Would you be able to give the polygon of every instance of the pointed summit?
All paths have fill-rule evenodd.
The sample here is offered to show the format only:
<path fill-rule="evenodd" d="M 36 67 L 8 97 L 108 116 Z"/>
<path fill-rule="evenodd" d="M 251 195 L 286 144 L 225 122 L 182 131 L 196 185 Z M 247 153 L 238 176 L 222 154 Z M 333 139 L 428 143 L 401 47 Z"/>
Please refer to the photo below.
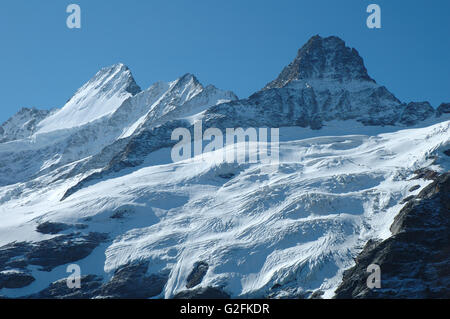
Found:
<path fill-rule="evenodd" d="M 141 89 L 136 83 L 128 67 L 121 63 L 103 68 L 99 71 L 85 84 L 80 88 L 70 100 L 66 103 L 64 107 L 47 118 L 40 123 L 37 133 L 42 133 L 64 129 L 68 129 L 86 124 L 113 113 L 126 99 L 139 93 Z"/>
<path fill-rule="evenodd" d="M 105 87 L 105 89 L 111 88 L 115 88 L 122 89 L 128 92 L 133 95 L 141 92 L 141 89 L 136 83 L 129 68 L 125 64 L 121 63 L 118 63 L 111 66 L 103 68 L 84 86 L 88 86 L 93 83 L 100 86 Z M 83 87 L 79 90 L 81 90 L 85 87 Z"/>
<path fill-rule="evenodd" d="M 151 108 L 148 118 L 159 118 L 169 113 L 176 114 L 177 117 L 190 116 L 199 113 L 216 104 L 230 101 L 237 100 L 236 95 L 232 92 L 220 90 L 211 85 L 205 86 L 202 85 L 195 75 L 187 73 L 175 80 L 169 83 L 167 90 L 164 94 Z"/>
<path fill-rule="evenodd" d="M 267 84 L 264 89 L 277 88 L 283 87 L 293 81 L 298 80 L 325 79 L 329 79 L 343 82 L 353 80 L 375 82 L 368 74 L 363 61 L 356 49 L 347 47 L 344 41 L 337 37 L 333 36 L 322 38 L 318 34 L 309 40 L 298 52 L 297 56 L 280 74 L 277 79 Z"/>

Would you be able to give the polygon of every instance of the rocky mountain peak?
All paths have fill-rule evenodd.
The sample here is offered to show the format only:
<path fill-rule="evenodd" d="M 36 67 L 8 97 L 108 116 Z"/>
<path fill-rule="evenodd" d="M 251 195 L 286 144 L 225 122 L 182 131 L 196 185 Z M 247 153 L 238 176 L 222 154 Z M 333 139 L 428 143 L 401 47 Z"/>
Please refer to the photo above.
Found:
<path fill-rule="evenodd" d="M 129 93 L 134 95 L 141 92 L 141 88 L 137 85 L 129 68 L 125 64 L 121 63 L 118 63 L 111 66 L 102 68 L 86 85 L 95 84 L 103 87 L 103 90 L 107 90 L 109 88 L 119 87 Z"/>
<path fill-rule="evenodd" d="M 296 57 L 288 66 L 283 69 L 278 78 L 266 85 L 265 89 L 278 88 L 283 87 L 295 80 L 322 79 L 330 79 L 342 82 L 354 80 L 375 82 L 368 74 L 363 61 L 357 50 L 353 48 L 347 47 L 344 41 L 336 36 L 332 36 L 324 38 L 318 35 L 316 35 L 309 40 L 304 46 L 300 48 Z"/>
<path fill-rule="evenodd" d="M 434 109 L 429 102 L 425 101 L 426 102 L 411 102 L 406 105 L 404 110 L 400 117 L 400 123 L 407 125 L 413 125 L 418 122 L 426 119 L 432 116 L 436 113 Z"/>
<path fill-rule="evenodd" d="M 450 112 L 450 103 L 443 103 L 438 107 L 437 112 L 437 116 L 442 116 L 444 114 L 449 114 Z"/>
<path fill-rule="evenodd" d="M 27 137 L 34 133 L 37 127 L 38 123 L 51 114 L 55 110 L 39 110 L 35 108 L 26 108 L 24 107 L 4 123 L 0 125 L 0 143 L 11 141 L 18 139 Z"/>
<path fill-rule="evenodd" d="M 126 99 L 139 93 L 141 89 L 136 83 L 128 67 L 121 63 L 103 68 L 99 71 L 85 84 L 84 84 L 60 110 L 40 123 L 37 133 L 45 133 L 58 130 L 67 129 L 83 125 L 113 113 Z"/>

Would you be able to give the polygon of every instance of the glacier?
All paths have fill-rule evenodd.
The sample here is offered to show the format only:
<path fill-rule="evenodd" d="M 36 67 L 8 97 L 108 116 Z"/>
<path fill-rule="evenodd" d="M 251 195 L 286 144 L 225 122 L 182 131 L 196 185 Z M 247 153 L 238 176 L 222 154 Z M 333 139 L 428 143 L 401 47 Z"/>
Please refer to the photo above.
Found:
<path fill-rule="evenodd" d="M 315 36 L 300 49 L 295 60 L 284 69 L 278 78 L 248 98 L 240 99 L 232 92 L 221 90 L 211 85 L 203 86 L 193 74 L 186 74 L 171 82 L 157 82 L 144 91 L 136 84 L 129 69 L 122 63 L 100 70 L 62 108 L 49 111 L 24 110 L 0 127 L 0 294 L 6 297 L 151 298 L 174 298 L 208 292 L 235 298 L 310 298 L 318 294 L 324 298 L 332 298 L 342 281 L 344 271 L 354 265 L 354 260 L 369 240 L 385 240 L 392 235 L 390 227 L 408 197 L 414 196 L 432 182 L 425 177 L 416 178 L 418 170 L 425 168 L 440 173 L 449 172 L 450 114 L 444 103 L 437 111 L 427 102 L 404 103 L 370 77 L 357 50 L 348 48 L 340 38 Z M 204 128 L 275 127 L 280 129 L 279 164 L 219 162 L 216 158 L 234 150 L 229 147 L 176 163 L 171 161 L 171 132 L 179 126 L 193 131 L 194 122 L 202 119 Z M 79 264 L 85 284 L 79 293 L 63 288 L 69 263 Z M 248 145 L 249 152 L 257 152 L 257 145 Z M 235 146 L 245 150 L 246 142 Z"/>

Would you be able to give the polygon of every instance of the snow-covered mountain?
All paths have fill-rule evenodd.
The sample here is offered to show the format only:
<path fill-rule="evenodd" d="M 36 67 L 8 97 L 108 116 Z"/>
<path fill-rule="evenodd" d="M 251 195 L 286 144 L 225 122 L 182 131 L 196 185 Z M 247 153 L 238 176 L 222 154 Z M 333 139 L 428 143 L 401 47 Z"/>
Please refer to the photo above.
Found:
<path fill-rule="evenodd" d="M 88 82 L 76 92 L 74 96 L 70 99 L 62 109 L 48 117 L 39 123 L 37 133 L 44 133 L 62 130 L 67 130 L 75 127 L 79 127 L 111 114 L 115 112 L 125 100 L 141 91 L 140 87 L 136 84 L 129 69 L 124 64 L 118 64 L 111 67 L 105 68 L 101 70 Z"/>
<path fill-rule="evenodd" d="M 52 113 L 52 111 L 44 110 L 38 110 L 34 108 L 30 109 L 28 108 L 22 108 L 21 110 L 7 121 L 0 126 L 0 142 L 3 143 L 10 141 L 16 140 L 23 139 L 32 135 L 36 132 L 38 124 Z"/>
<path fill-rule="evenodd" d="M 45 111 L 24 109 L 0 127 L 0 294 L 9 297 L 136 297 L 141 298 L 208 297 L 332 297 L 342 281 L 343 271 L 355 265 L 354 259 L 369 240 L 385 240 L 391 237 L 390 226 L 408 197 L 419 193 L 431 181 L 417 173 L 423 167 L 438 174 L 449 171 L 450 125 L 450 108 L 444 103 L 436 110 L 427 102 L 404 103 L 370 77 L 358 52 L 350 48 L 339 38 L 314 36 L 299 51 L 297 56 L 275 80 L 248 98 L 239 100 L 234 93 L 202 85 L 193 74 L 187 74 L 172 82 L 157 82 L 144 91 L 137 85 L 129 69 L 123 63 L 102 69 L 60 109 Z M 182 127 L 193 132 L 195 122 L 201 120 L 204 130 L 211 128 L 280 127 L 280 164 L 275 168 L 263 163 L 216 163 L 221 149 L 174 164 L 171 159 L 171 148 L 178 142 L 171 139 L 172 130 Z M 67 264 L 80 264 L 83 277 L 81 290 L 68 289 L 65 281 Z M 249 152 L 256 152 L 258 147 L 250 145 Z M 233 147 L 226 146 L 224 152 L 233 152 Z"/>
<path fill-rule="evenodd" d="M 277 79 L 266 85 L 264 89 L 256 93 L 247 99 L 215 107 L 208 111 L 207 119 L 213 121 L 215 119 L 224 120 L 231 124 L 236 122 L 236 118 L 243 125 L 249 122 L 257 125 L 286 126 L 291 125 L 319 129 L 329 121 L 354 119 L 366 125 L 405 125 L 409 126 L 434 116 L 435 112 L 429 103 L 415 103 L 408 105 L 403 104 L 383 86 L 379 85 L 369 76 L 361 58 L 356 50 L 345 46 L 345 42 L 336 37 L 323 38 L 319 36 L 314 36 L 300 49 L 296 58 L 281 73 Z"/>
<path fill-rule="evenodd" d="M 95 154 L 108 152 L 108 147 L 115 142 L 122 144 L 137 132 L 141 126 L 156 125 L 158 118 L 176 118 L 198 113 L 215 104 L 237 99 L 233 93 L 222 91 L 212 86 L 203 87 L 193 75 L 188 74 L 170 83 L 156 83 L 142 93 L 134 80 L 129 69 L 122 64 L 118 64 L 100 71 L 71 98 L 62 109 L 45 113 L 47 116 L 36 125 L 35 131 L 28 130 L 18 139 L 9 134 L 5 136 L 9 142 L 0 144 L 0 185 L 8 185 L 28 181 L 52 171 L 57 179 L 60 174 L 60 168 L 66 165 L 78 167 L 95 157 L 94 161 L 99 161 Z M 21 118 L 20 113 L 3 125 L 7 127 Z M 103 167 L 104 162 L 96 163 L 91 168 Z M 6 132 L 14 131 L 8 127 Z M 21 125 L 17 130 L 23 131 Z M 68 171 L 67 167 L 62 171 Z"/>

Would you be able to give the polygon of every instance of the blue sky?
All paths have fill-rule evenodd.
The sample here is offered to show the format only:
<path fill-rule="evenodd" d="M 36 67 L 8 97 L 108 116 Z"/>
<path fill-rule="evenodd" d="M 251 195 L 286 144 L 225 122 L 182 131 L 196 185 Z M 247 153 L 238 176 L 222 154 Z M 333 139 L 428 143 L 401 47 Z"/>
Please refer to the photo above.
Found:
<path fill-rule="evenodd" d="M 364 59 L 370 75 L 390 90 L 403 102 L 429 100 L 436 108 L 442 101 L 450 102 L 450 0 L 414 0 L 408 1 L 376 0 L 266 0 L 94 0 L 10 0 L 0 2 L 0 88 L 1 96 L 0 123 L 23 107 L 51 108 L 63 106 L 76 90 L 102 67 L 121 62 L 129 65 L 140 87 L 146 88 L 158 80 L 173 80 L 187 72 L 195 74 L 203 84 L 213 84 L 220 88 L 234 91 L 240 97 L 247 97 L 273 79 L 295 57 L 297 50 L 312 36 L 318 33 L 322 36 L 337 35 L 359 51 Z M 82 11 L 82 30 L 71 30 L 66 27 L 66 6 L 72 3 L 80 4 Z M 378 30 L 368 29 L 365 22 L 367 17 L 366 8 L 371 3 L 379 4 L 382 11 L 382 28 Z"/>

